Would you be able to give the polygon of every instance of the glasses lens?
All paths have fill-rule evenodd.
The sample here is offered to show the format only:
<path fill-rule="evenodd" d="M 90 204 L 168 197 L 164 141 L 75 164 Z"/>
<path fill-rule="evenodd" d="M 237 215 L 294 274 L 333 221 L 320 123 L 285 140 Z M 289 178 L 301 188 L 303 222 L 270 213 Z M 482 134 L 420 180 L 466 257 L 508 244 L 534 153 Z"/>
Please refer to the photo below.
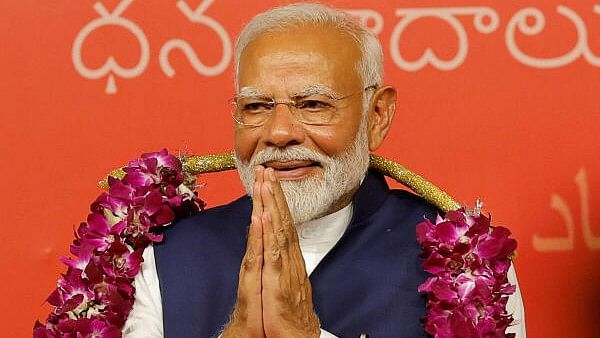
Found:
<path fill-rule="evenodd" d="M 331 121 L 336 111 L 335 102 L 330 98 L 323 96 L 313 96 L 305 98 L 296 101 L 295 107 L 298 111 L 301 122 L 312 124 L 326 124 Z"/>
<path fill-rule="evenodd" d="M 234 119 L 239 123 L 245 125 L 259 126 L 265 123 L 272 113 L 277 104 L 283 104 L 288 106 L 295 117 L 298 121 L 307 124 L 317 125 L 322 124 L 330 124 L 334 118 L 338 109 L 337 105 L 341 99 L 336 99 L 324 94 L 316 94 L 308 96 L 292 99 L 284 99 L 278 100 L 260 97 L 244 98 L 233 99 L 232 101 L 235 107 L 233 115 Z"/>
<path fill-rule="evenodd" d="M 266 119 L 273 108 L 273 104 L 272 102 L 260 99 L 240 99 L 236 101 L 236 105 L 235 116 L 237 121 L 243 124 L 252 125 L 259 125 L 263 123 Z"/>

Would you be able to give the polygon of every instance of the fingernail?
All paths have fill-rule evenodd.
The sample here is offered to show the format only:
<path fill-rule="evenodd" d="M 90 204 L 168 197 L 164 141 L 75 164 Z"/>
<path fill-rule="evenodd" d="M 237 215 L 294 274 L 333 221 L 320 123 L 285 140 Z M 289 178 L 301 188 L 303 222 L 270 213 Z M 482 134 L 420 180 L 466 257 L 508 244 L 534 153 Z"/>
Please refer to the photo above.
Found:
<path fill-rule="evenodd" d="M 274 171 L 272 168 L 269 174 L 270 174 L 270 178 L 274 183 L 276 180 L 275 176 Z"/>

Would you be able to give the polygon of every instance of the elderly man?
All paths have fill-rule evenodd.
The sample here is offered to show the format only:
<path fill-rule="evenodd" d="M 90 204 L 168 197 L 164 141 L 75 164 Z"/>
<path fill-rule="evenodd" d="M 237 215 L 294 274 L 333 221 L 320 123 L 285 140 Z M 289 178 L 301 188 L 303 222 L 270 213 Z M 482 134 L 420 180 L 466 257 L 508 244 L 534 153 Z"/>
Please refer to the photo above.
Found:
<path fill-rule="evenodd" d="M 381 145 L 390 127 L 395 109 L 396 89 L 382 85 L 382 49 L 374 34 L 341 12 L 317 4 L 300 4 L 278 8 L 256 16 L 242 31 L 236 46 L 237 93 L 234 99 L 235 154 L 241 179 L 249 195 L 227 205 L 207 210 L 182 220 L 168 233 L 164 242 L 146 251 L 144 266 L 136 281 L 137 292 L 135 305 L 124 329 L 125 337 L 320 337 L 359 337 L 362 333 L 372 337 L 416 337 L 425 335 L 420 323 L 425 310 L 425 298 L 417 292 L 417 287 L 426 277 L 417 258 L 420 251 L 415 239 L 415 225 L 425 217 L 434 218 L 437 209 L 408 192 L 389 190 L 382 176 L 368 171 L 369 153 Z M 520 306 L 520 298 L 511 300 Z"/>

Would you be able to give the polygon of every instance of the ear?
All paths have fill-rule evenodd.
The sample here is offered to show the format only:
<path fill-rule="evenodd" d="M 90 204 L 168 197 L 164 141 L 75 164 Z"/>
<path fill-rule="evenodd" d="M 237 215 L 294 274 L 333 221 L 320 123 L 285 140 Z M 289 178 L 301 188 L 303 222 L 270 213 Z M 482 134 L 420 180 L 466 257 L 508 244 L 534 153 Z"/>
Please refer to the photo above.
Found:
<path fill-rule="evenodd" d="M 371 152 L 376 150 L 383 142 L 391 126 L 396 107 L 396 103 L 397 93 L 395 88 L 391 86 L 385 86 L 377 89 L 371 99 L 368 114 L 368 139 L 369 149 Z"/>

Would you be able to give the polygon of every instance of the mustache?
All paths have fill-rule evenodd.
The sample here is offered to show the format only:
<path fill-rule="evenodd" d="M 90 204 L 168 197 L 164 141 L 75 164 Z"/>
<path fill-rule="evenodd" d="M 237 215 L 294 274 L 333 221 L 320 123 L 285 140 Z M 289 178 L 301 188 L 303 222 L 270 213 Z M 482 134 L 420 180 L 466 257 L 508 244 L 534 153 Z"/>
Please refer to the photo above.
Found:
<path fill-rule="evenodd" d="M 253 168 L 257 165 L 262 165 L 267 162 L 272 161 L 308 160 L 313 162 L 317 162 L 319 165 L 328 164 L 331 160 L 329 157 L 310 149 L 300 146 L 290 146 L 283 148 L 267 147 L 252 157 L 248 165 Z"/>

